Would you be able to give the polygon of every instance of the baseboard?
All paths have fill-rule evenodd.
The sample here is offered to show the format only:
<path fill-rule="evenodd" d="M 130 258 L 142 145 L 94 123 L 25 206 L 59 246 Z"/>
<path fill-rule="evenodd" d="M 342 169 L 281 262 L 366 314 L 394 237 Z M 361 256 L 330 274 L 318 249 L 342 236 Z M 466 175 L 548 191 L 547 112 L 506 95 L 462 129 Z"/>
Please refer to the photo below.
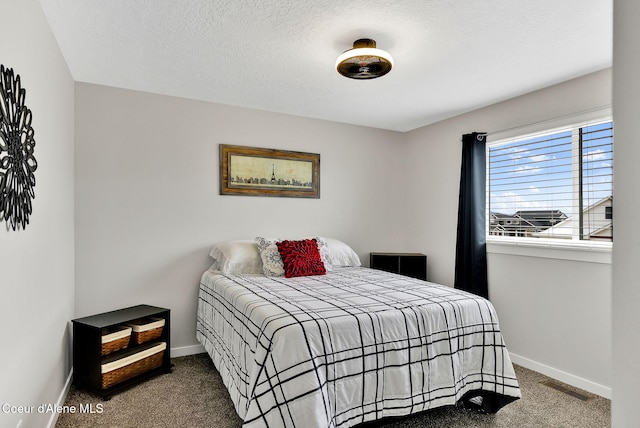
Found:
<path fill-rule="evenodd" d="M 172 358 L 185 356 L 203 353 L 206 351 L 202 345 L 198 344 L 199 345 L 193 345 L 175 348 L 171 348 L 171 354 L 170 352 Z"/>
<path fill-rule="evenodd" d="M 540 373 L 567 384 L 606 398 L 611 400 L 612 394 L 612 390 L 611 388 L 568 373 L 529 359 L 512 353 L 509 354 L 513 363 Z"/>
<path fill-rule="evenodd" d="M 69 373 L 64 386 L 56 402 L 56 406 L 63 406 L 65 402 L 67 396 L 70 389 L 73 377 L 73 367 Z M 47 428 L 54 428 L 59 416 L 59 412 L 52 412 L 52 414 L 47 425 Z"/>

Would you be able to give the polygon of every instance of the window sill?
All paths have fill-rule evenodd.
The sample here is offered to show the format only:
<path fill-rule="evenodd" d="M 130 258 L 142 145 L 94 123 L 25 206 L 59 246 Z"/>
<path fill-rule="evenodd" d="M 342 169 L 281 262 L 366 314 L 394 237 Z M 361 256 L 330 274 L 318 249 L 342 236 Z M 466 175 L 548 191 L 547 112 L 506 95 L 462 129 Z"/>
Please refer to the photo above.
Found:
<path fill-rule="evenodd" d="M 487 239 L 487 253 L 502 254 L 530 257 L 546 258 L 584 262 L 612 264 L 612 243 L 597 243 L 581 241 L 565 241 L 538 239 L 514 239 L 491 237 Z"/>

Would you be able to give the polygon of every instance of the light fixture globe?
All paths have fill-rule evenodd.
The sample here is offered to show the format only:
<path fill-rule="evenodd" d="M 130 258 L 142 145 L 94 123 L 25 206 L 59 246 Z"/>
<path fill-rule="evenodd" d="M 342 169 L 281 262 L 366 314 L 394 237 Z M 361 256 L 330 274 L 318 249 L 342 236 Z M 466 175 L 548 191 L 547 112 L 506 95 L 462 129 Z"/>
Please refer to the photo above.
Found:
<path fill-rule="evenodd" d="M 339 56 L 336 61 L 336 70 L 342 75 L 349 78 L 362 80 L 378 78 L 388 73 L 393 68 L 393 60 L 390 54 L 383 50 L 377 49 L 375 40 L 369 39 L 358 39 L 353 44 L 353 49 L 346 51 Z"/>

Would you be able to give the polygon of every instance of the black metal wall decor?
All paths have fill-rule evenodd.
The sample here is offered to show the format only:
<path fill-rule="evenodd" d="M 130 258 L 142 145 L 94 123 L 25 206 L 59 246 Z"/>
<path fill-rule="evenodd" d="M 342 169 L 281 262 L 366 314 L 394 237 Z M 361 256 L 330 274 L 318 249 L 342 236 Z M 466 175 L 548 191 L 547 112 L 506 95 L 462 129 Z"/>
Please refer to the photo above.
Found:
<path fill-rule="evenodd" d="M 0 220 L 5 220 L 7 229 L 24 229 L 29 222 L 29 217 L 32 212 L 32 201 L 34 197 L 35 177 L 34 172 L 38 166 L 34 155 L 35 140 L 32 125 L 32 112 L 25 104 L 26 91 L 21 86 L 20 75 L 14 74 L 13 69 L 7 68 L 0 64 Z"/>

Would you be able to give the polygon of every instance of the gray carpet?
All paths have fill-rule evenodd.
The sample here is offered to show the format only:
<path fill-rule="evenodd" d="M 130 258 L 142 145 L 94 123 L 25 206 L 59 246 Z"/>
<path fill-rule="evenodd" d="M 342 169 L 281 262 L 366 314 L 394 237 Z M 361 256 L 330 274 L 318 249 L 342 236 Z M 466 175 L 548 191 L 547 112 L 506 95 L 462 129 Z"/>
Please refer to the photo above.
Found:
<path fill-rule="evenodd" d="M 99 409 L 98 404 L 102 405 L 102 413 L 89 413 L 61 414 L 55 428 L 79 428 L 88 427 L 131 428 L 185 427 L 192 428 L 206 427 L 225 428 L 239 428 L 242 422 L 236 413 L 218 373 L 206 353 L 172 359 L 175 365 L 173 373 L 160 375 L 123 392 L 106 401 L 94 395 L 71 388 L 64 405 L 85 406 L 92 403 L 94 409 Z M 515 366 L 522 392 L 523 398 L 506 406 L 494 415 L 479 414 L 454 407 L 442 408 L 405 418 L 366 424 L 362 428 L 383 427 L 387 428 L 478 427 L 517 428 L 521 427 L 550 428 L 570 427 L 583 428 L 599 428 L 610 427 L 610 401 L 603 398 L 557 382 L 550 386 L 546 384 L 550 379 L 536 372 Z"/>

